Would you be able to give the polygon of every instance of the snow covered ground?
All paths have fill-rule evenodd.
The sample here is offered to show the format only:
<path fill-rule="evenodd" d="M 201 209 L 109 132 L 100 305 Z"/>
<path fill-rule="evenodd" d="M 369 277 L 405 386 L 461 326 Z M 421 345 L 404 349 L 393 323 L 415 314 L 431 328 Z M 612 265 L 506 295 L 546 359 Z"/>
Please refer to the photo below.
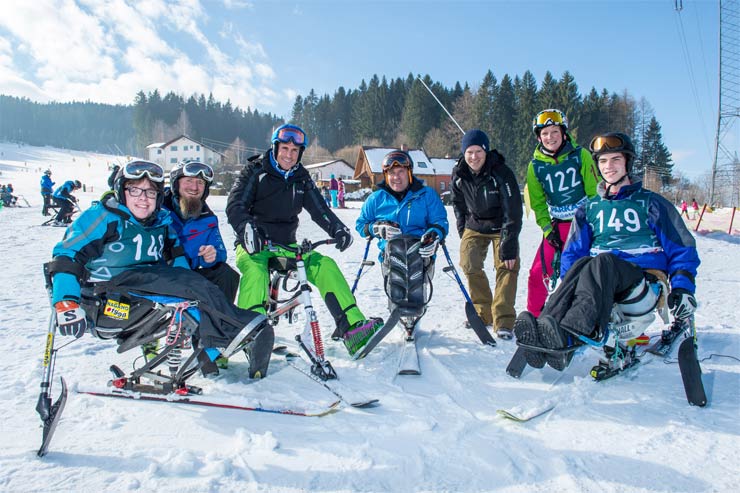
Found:
<path fill-rule="evenodd" d="M 86 337 L 60 350 L 55 375 L 65 377 L 72 390 L 49 454 L 41 460 L 35 455 L 41 440 L 40 420 L 34 410 L 42 374 L 41 361 L 49 313 L 41 269 L 64 230 L 41 227 L 39 183 L 42 170 L 50 166 L 58 185 L 66 179 L 81 179 L 88 191 L 79 195 L 85 207 L 105 188 L 108 167 L 117 157 L 0 143 L 0 183 L 10 182 L 34 207 L 0 209 L 4 264 L 0 274 L 0 345 L 5 350 L 0 365 L 3 384 L 0 388 L 0 490 L 5 491 L 400 491 L 735 491 L 740 480 L 737 456 L 740 446 L 740 362 L 717 354 L 740 357 L 740 278 L 735 261 L 740 255 L 739 239 L 718 232 L 696 238 L 702 260 L 698 280 L 699 353 L 702 363 L 710 405 L 702 409 L 687 405 L 674 353 L 666 363 L 649 355 L 642 366 L 606 382 L 594 383 L 587 374 L 597 357 L 588 351 L 577 357 L 566 373 L 530 370 L 517 382 L 503 371 L 515 348 L 514 342 L 500 342 L 497 348 L 482 347 L 472 331 L 464 329 L 463 299 L 455 282 L 443 273 L 444 257 L 438 259 L 434 296 L 418 339 L 422 376 L 396 376 L 402 337 L 397 329 L 362 362 L 350 361 L 341 345 L 328 340 L 332 329 L 326 308 L 317 302 L 329 356 L 342 380 L 381 400 L 381 406 L 366 410 L 347 408 L 321 418 L 292 416 L 102 398 L 74 393 L 77 384 L 103 386 L 110 377 L 107 369 L 113 362 L 128 370 L 138 351 L 118 355 L 113 344 Z M 242 396 L 269 405 L 315 406 L 330 403 L 334 396 L 274 357 L 268 378 L 257 382 L 243 381 L 247 363 L 237 356 L 217 380 L 192 379 L 210 395 Z M 378 266 L 360 281 L 358 303 L 366 315 L 387 315 Z M 520 236 L 523 260 L 516 309 L 524 309 L 527 270 L 541 237 L 531 217 Z M 496 416 L 497 408 L 536 408 L 545 400 L 558 404 L 549 414 L 519 425 Z M 352 282 L 365 244 L 359 238 L 344 254 L 325 246 Z M 224 236 L 231 242 L 232 234 L 224 215 L 225 197 L 210 197 L 209 202 L 220 217 Z M 276 335 L 288 343 L 300 329 L 281 321 Z M 305 216 L 299 236 L 322 238 L 321 232 Z M 358 213 L 357 206 L 337 213 L 350 226 Z M 458 260 L 459 240 L 454 232 L 447 243 L 454 260 Z M 649 333 L 656 336 L 662 328 L 656 324 Z"/>

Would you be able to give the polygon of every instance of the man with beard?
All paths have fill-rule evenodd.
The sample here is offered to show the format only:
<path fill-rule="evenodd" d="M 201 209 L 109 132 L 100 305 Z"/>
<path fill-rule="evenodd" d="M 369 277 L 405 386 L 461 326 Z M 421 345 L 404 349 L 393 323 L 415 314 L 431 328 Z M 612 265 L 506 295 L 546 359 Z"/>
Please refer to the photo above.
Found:
<path fill-rule="evenodd" d="M 239 274 L 226 263 L 227 252 L 219 230 L 218 219 L 205 202 L 214 176 L 213 170 L 209 165 L 195 161 L 183 161 L 175 166 L 170 173 L 170 188 L 166 190 L 163 206 L 173 214 L 173 226 L 185 251 L 191 269 L 200 274 L 218 286 L 230 302 L 234 302 L 239 283 Z"/>

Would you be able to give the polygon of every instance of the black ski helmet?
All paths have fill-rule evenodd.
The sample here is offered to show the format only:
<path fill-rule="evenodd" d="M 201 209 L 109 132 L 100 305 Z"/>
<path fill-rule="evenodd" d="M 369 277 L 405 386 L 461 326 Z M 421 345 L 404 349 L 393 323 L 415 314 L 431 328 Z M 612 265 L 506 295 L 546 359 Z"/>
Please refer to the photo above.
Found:
<path fill-rule="evenodd" d="M 152 162 L 141 160 L 134 160 L 127 163 L 119 169 L 114 180 L 113 188 L 116 198 L 120 204 L 126 205 L 125 196 L 125 184 L 129 181 L 136 181 L 144 178 L 148 178 L 158 191 L 154 213 L 155 214 L 160 210 L 164 197 L 164 169 L 159 165 Z"/>
<path fill-rule="evenodd" d="M 174 166 L 170 172 L 170 188 L 174 197 L 179 199 L 179 187 L 178 183 L 179 179 L 185 176 L 192 177 L 200 177 L 205 183 L 205 188 L 200 201 L 204 201 L 209 194 L 210 186 L 214 178 L 214 172 L 211 166 L 196 160 L 183 160 Z"/>
<path fill-rule="evenodd" d="M 598 163 L 599 156 L 603 154 L 616 152 L 621 153 L 625 156 L 626 162 L 626 171 L 628 175 L 631 174 L 633 161 L 636 156 L 635 149 L 630 137 L 623 133 L 619 132 L 608 132 L 610 133 L 601 134 L 594 137 L 589 145 L 589 149 L 595 162 Z"/>
<path fill-rule="evenodd" d="M 271 138 L 273 158 L 277 159 L 278 148 L 278 144 L 291 142 L 300 147 L 297 163 L 300 163 L 303 153 L 308 145 L 308 140 L 304 130 L 295 125 L 289 124 L 283 124 L 274 131 Z"/>
<path fill-rule="evenodd" d="M 74 180 L 74 187 L 78 189 L 82 187 L 82 185 L 80 181 L 78 180 Z"/>

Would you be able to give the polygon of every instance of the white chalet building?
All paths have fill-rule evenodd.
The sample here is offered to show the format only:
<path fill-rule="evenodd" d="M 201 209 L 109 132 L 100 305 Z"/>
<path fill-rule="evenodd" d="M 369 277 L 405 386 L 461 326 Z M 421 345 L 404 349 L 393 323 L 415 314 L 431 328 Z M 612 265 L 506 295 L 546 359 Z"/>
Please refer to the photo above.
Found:
<path fill-rule="evenodd" d="M 221 165 L 223 160 L 223 154 L 209 147 L 203 145 L 191 139 L 185 135 L 180 136 L 165 143 L 154 143 L 147 146 L 148 160 L 161 165 L 168 172 L 174 165 L 183 160 L 195 160 L 217 167 Z"/>

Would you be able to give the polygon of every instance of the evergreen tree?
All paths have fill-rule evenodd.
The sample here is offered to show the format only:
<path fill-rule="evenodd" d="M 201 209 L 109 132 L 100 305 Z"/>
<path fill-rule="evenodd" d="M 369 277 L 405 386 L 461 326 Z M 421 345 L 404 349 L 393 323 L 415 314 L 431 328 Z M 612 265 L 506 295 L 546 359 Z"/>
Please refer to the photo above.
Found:
<path fill-rule="evenodd" d="M 664 186 L 670 183 L 672 176 L 673 163 L 671 154 L 663 142 L 662 137 L 661 127 L 656 118 L 652 117 L 650 121 L 645 135 L 642 153 L 642 159 L 646 171 L 653 171 L 659 176 Z"/>
<path fill-rule="evenodd" d="M 569 131 L 573 137 L 577 139 L 582 104 L 580 95 L 578 91 L 578 87 L 573 76 L 569 71 L 565 71 L 558 83 L 555 92 L 555 96 L 554 107 L 564 112 L 568 120 Z"/>
<path fill-rule="evenodd" d="M 516 139 L 514 126 L 511 123 L 515 121 L 516 115 L 514 89 L 510 76 L 505 74 L 500 83 L 491 114 L 493 122 L 493 132 L 490 134 L 492 147 L 496 148 L 508 159 L 512 159 Z"/>
<path fill-rule="evenodd" d="M 475 124 L 474 128 L 478 128 L 484 131 L 490 136 L 493 134 L 495 123 L 493 119 L 493 108 L 495 104 L 495 100 L 498 90 L 498 83 L 496 78 L 490 69 L 485 75 L 476 95 L 475 108 Z"/>
<path fill-rule="evenodd" d="M 532 156 L 533 150 L 538 143 L 532 129 L 532 121 L 540 110 L 537 104 L 537 84 L 534 76 L 530 71 L 526 71 L 519 83 L 516 78 L 514 88 L 517 111 L 514 123 L 514 131 L 515 139 L 513 155 L 509 161 L 509 165 L 515 172 L 520 183 L 524 183 L 527 168 Z"/>
<path fill-rule="evenodd" d="M 554 108 L 557 103 L 557 97 L 558 83 L 549 71 L 547 71 L 543 79 L 537 98 L 540 111 L 546 109 Z"/>

